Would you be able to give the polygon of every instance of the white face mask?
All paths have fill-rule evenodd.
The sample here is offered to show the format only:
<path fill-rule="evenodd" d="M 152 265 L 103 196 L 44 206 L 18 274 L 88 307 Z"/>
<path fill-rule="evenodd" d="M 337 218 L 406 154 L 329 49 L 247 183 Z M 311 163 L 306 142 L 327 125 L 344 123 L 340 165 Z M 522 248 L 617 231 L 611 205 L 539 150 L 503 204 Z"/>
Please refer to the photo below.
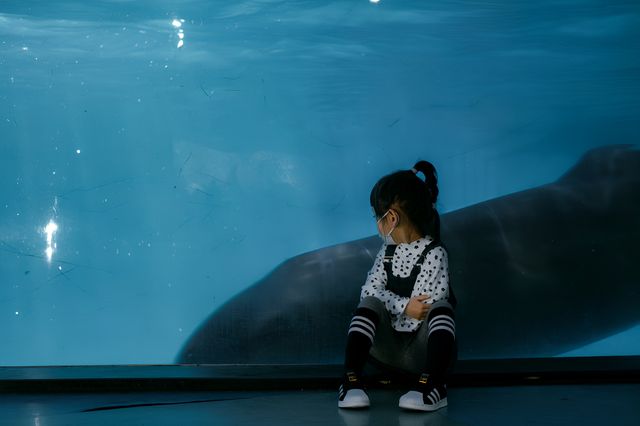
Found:
<path fill-rule="evenodd" d="M 379 233 L 379 235 L 386 245 L 394 245 L 396 244 L 391 234 L 395 229 L 397 226 L 397 224 L 392 227 L 392 229 L 385 235 Z M 380 221 L 388 214 L 390 210 L 389 210 L 377 221 L 378 225 Z"/>

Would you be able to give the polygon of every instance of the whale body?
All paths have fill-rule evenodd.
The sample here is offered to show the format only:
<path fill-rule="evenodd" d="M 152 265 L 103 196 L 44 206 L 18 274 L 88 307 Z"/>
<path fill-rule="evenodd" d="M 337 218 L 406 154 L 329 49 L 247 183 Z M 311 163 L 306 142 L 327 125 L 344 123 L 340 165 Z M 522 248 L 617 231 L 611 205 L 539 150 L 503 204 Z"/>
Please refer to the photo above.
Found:
<path fill-rule="evenodd" d="M 476 359 L 556 356 L 634 326 L 640 321 L 640 152 L 628 145 L 613 145 L 590 150 L 564 175 L 555 182 L 486 201 L 441 215 L 441 235 L 449 253 L 450 283 L 457 297 L 456 326 L 459 359 Z M 260 281 L 234 297 L 209 316 L 188 339 L 175 359 L 179 363 L 302 364 L 338 364 L 343 363 L 347 329 L 368 272 L 381 246 L 380 237 L 374 236 L 298 255 L 282 263 Z"/>

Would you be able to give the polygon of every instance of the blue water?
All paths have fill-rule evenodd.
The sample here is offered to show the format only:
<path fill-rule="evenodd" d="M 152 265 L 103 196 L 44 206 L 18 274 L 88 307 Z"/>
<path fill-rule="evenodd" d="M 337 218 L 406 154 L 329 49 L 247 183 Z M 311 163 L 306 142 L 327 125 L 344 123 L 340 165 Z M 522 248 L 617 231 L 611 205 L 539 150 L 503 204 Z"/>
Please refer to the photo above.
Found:
<path fill-rule="evenodd" d="M 169 363 L 194 329 L 215 309 L 293 255 L 375 234 L 368 203 L 369 190 L 380 176 L 426 158 L 438 167 L 441 193 L 438 209 L 443 213 L 556 180 L 589 148 L 610 144 L 637 143 L 640 107 L 640 4 L 625 1 L 495 2 L 353 1 L 44 1 L 6 0 L 0 4 L 0 343 L 0 365 L 32 365 Z M 49 242 L 44 228 L 50 223 L 58 225 Z"/>

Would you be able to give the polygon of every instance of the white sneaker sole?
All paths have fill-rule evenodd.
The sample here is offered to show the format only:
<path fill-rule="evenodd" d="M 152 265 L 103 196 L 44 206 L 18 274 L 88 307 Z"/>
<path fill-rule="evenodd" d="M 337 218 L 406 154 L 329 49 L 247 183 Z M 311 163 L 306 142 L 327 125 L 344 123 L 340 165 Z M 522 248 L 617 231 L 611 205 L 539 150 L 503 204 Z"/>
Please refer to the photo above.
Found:
<path fill-rule="evenodd" d="M 338 401 L 338 408 L 365 408 L 370 406 L 370 402 L 368 397 L 365 392 L 359 389 L 353 389 L 348 391 L 344 401 Z"/>
<path fill-rule="evenodd" d="M 338 403 L 338 407 L 341 408 L 366 408 L 370 406 L 370 404 L 365 402 L 350 403 L 343 401 L 339 401 Z"/>
<path fill-rule="evenodd" d="M 435 411 L 448 405 L 447 398 L 445 398 L 432 405 L 425 404 L 414 399 L 406 400 L 399 400 L 399 407 L 405 409 L 409 410 L 430 412 Z"/>

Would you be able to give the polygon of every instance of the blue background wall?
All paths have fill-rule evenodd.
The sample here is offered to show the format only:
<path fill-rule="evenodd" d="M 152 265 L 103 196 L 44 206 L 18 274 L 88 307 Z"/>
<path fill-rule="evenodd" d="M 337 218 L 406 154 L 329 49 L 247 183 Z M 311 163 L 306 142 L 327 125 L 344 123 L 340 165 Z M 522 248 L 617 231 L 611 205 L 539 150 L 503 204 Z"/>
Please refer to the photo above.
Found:
<path fill-rule="evenodd" d="M 637 143 L 640 105 L 640 7 L 636 2 L 608 1 L 522 2 L 335 1 L 112 1 L 3 1 L 0 5 L 0 315 L 0 365 L 170 363 L 188 336 L 210 312 L 270 272 L 279 263 L 298 254 L 376 233 L 368 202 L 369 189 L 380 176 L 425 158 L 439 169 L 442 213 L 553 181 L 569 169 L 588 148 L 610 144 Z M 639 355 L 637 326 L 606 341 L 578 350 L 568 355 Z M 50 220 L 57 222 L 52 259 L 48 262 L 45 227 Z"/>

